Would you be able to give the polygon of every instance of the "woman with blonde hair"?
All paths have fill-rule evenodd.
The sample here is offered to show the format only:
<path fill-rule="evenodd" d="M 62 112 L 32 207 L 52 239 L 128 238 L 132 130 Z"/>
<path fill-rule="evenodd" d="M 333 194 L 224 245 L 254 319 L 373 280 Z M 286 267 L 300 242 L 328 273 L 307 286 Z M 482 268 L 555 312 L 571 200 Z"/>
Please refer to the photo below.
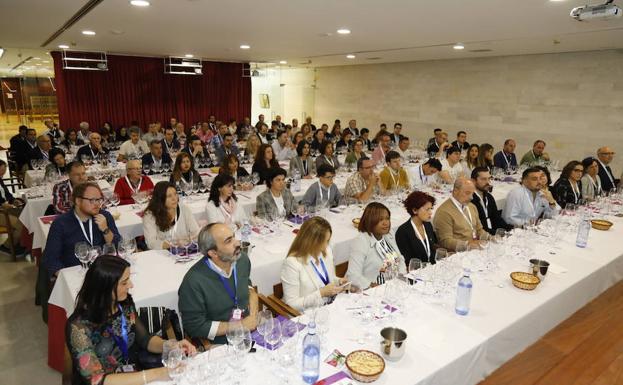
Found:
<path fill-rule="evenodd" d="M 283 300 L 290 306 L 302 312 L 307 308 L 330 303 L 335 296 L 344 290 L 347 279 L 336 277 L 332 252 L 329 244 L 332 234 L 332 228 L 328 221 L 321 217 L 313 217 L 305 222 L 301 227 L 289 250 L 281 271 L 281 280 L 283 287 Z"/>
<path fill-rule="evenodd" d="M 258 136 L 254 134 L 252 134 L 248 136 L 244 155 L 249 159 L 255 159 L 256 154 L 261 144 L 261 142 Z"/>

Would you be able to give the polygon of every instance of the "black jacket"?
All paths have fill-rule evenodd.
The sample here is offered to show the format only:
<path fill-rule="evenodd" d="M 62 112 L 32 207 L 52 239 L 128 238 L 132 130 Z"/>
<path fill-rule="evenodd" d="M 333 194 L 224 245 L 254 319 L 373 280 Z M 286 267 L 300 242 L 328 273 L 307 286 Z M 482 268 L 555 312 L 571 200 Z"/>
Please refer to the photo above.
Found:
<path fill-rule="evenodd" d="M 598 174 L 601 181 L 602 191 L 607 192 L 616 187 L 619 182 L 619 180 L 615 178 L 610 167 L 607 164 L 605 169 L 602 165 L 601 162 L 597 162 L 599 167 Z M 614 185 L 612 182 L 606 171 L 607 170 L 614 181 Z"/>
<path fill-rule="evenodd" d="M 496 202 L 493 196 L 489 193 L 485 191 L 483 198 L 485 204 L 487 208 L 487 212 L 485 214 L 485 207 L 483 207 L 483 203 L 477 195 L 477 193 L 473 194 L 472 202 L 477 209 L 480 221 L 485 231 L 493 235 L 494 235 L 497 229 L 502 228 L 506 230 L 510 230 L 514 227 L 506 223 L 501 215 L 500 210 L 498 210 Z M 488 225 L 487 216 L 490 220 L 491 226 Z"/>
<path fill-rule="evenodd" d="M 551 191 L 554 198 L 560 207 L 564 208 L 566 204 L 578 204 L 580 199 L 582 199 L 581 191 L 582 189 L 580 180 L 577 182 L 578 188 L 577 198 L 573 191 L 571 184 L 569 180 L 565 178 L 559 178 L 554 184 Z"/>
<path fill-rule="evenodd" d="M 430 256 L 426 256 L 426 251 L 424 246 L 415 233 L 410 218 L 398 228 L 395 235 L 395 240 L 398 247 L 405 260 L 406 265 L 408 268 L 409 262 L 412 258 L 417 258 L 424 262 L 429 262 L 434 263 L 437 239 L 432 224 L 429 222 L 424 222 L 424 226 L 430 245 Z"/>
<path fill-rule="evenodd" d="M 172 168 L 173 166 L 173 162 L 170 156 L 167 152 L 163 151 L 161 158 L 162 160 L 162 164 L 169 164 Z M 148 165 L 150 165 L 154 163 L 151 153 L 147 153 L 149 154 L 144 154 L 142 158 L 142 165 L 150 164 Z"/>

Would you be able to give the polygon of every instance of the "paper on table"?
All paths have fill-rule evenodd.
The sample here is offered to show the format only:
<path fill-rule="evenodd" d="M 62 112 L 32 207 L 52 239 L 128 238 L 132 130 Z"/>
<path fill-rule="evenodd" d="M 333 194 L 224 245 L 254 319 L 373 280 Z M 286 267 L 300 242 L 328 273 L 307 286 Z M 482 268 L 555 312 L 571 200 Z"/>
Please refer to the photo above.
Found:
<path fill-rule="evenodd" d="M 568 269 L 567 269 L 560 265 L 553 263 L 550 262 L 550 264 L 548 270 L 556 274 L 563 274 L 568 272 Z"/>

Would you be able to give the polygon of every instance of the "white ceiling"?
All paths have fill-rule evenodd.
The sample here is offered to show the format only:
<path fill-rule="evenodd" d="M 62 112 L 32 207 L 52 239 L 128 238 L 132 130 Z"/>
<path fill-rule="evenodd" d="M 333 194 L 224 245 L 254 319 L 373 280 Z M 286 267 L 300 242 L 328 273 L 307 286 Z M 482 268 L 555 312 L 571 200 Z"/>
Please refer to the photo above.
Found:
<path fill-rule="evenodd" d="M 0 63 L 0 72 L 18 63 L 16 46 L 25 49 L 38 49 L 39 56 L 61 44 L 67 44 L 76 49 L 105 51 L 112 53 L 159 56 L 193 54 L 208 60 L 271 62 L 287 60 L 289 65 L 327 66 L 422 60 L 446 59 L 623 48 L 623 19 L 608 21 L 577 22 L 568 15 L 571 8 L 585 4 L 587 0 L 552 1 L 544 0 L 444 0 L 440 1 L 392 0 L 266 0 L 255 2 L 240 0 L 150 0 L 151 6 L 144 8 L 132 7 L 127 0 L 105 0 L 46 47 L 39 47 L 85 3 L 74 0 L 2 0 L 7 6 L 3 6 L 0 27 L 0 47 L 7 49 Z M 335 30 L 342 27 L 351 28 L 352 34 L 346 36 L 338 35 Z M 457 42 L 465 43 L 466 50 L 454 51 L 451 46 Z M 98 35 L 89 37 L 81 34 L 84 29 L 94 30 Z M 251 44 L 251 50 L 238 49 L 241 44 Z M 356 54 L 356 59 L 350 60 L 344 56 L 350 53 Z M 489 52 L 469 52 L 483 49 L 493 50 Z M 606 0 L 588 0 L 598 4 Z M 622 6 L 623 0 L 615 0 Z"/>

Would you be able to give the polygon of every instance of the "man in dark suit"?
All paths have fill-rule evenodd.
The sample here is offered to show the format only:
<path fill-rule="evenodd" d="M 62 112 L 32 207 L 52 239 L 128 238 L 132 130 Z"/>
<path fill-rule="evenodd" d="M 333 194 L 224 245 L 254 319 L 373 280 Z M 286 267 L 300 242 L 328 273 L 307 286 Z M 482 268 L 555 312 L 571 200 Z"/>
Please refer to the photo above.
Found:
<path fill-rule="evenodd" d="M 26 139 L 28 130 L 27 126 L 21 125 L 19 128 L 18 134 L 10 138 L 10 156 L 11 160 L 15 161 L 19 170 L 22 170 L 23 167 L 28 164 L 28 156 L 32 148 L 28 143 Z"/>
<path fill-rule="evenodd" d="M 498 152 L 494 156 L 494 167 L 501 168 L 506 171 L 511 167 L 517 167 L 517 161 L 516 156 L 514 152 L 516 146 L 516 142 L 512 139 L 505 140 L 503 150 Z"/>
<path fill-rule="evenodd" d="M 350 131 L 354 138 L 359 136 L 359 131 L 357 127 L 357 123 L 355 119 L 351 119 L 348 124 L 348 127 L 345 128 L 343 132 Z"/>
<path fill-rule="evenodd" d="M 477 167 L 472 171 L 471 178 L 476 188 L 471 202 L 476 206 L 481 223 L 485 231 L 494 235 L 497 229 L 501 228 L 506 230 L 510 230 L 514 227 L 506 223 L 501 216 L 494 198 L 491 194 L 492 187 L 490 183 L 491 176 L 487 167 Z"/>
<path fill-rule="evenodd" d="M 243 123 L 239 124 L 237 130 L 236 135 L 238 136 L 239 140 L 247 138 L 249 134 L 253 132 L 255 128 L 251 125 L 249 117 L 245 117 L 243 121 Z"/>
<path fill-rule="evenodd" d="M 456 140 L 452 142 L 452 146 L 457 147 L 463 151 L 465 151 L 469 149 L 470 145 L 467 141 L 467 135 L 465 131 L 458 131 L 457 136 L 457 140 Z"/>
<path fill-rule="evenodd" d="M 284 130 L 285 128 L 285 124 L 282 122 L 280 114 L 275 117 L 275 122 L 278 127 L 279 130 Z"/>
<path fill-rule="evenodd" d="M 36 140 L 37 145 L 31 150 L 28 156 L 31 169 L 32 167 L 32 161 L 41 159 L 50 160 L 49 155 L 49 151 L 51 148 L 51 138 L 47 135 L 40 135 Z"/>
<path fill-rule="evenodd" d="M 174 132 L 175 132 L 173 128 L 166 128 L 165 131 L 164 137 L 162 141 L 162 148 L 164 152 L 168 153 L 172 151 L 173 150 L 179 150 L 181 146 L 180 145 L 179 141 L 175 138 Z"/>
<path fill-rule="evenodd" d="M 162 141 L 155 139 L 149 143 L 150 147 L 150 153 L 144 154 L 142 158 L 142 166 L 155 164 L 161 168 L 163 164 L 169 164 L 172 168 L 172 160 L 168 152 L 163 152 L 163 145 Z"/>
<path fill-rule="evenodd" d="M 401 133 L 402 128 L 402 124 L 398 122 L 394 124 L 394 131 L 390 136 L 391 141 L 397 145 L 403 137 Z"/>
<path fill-rule="evenodd" d="M 233 141 L 233 136 L 229 133 L 225 133 L 223 136 L 223 141 L 222 145 L 215 150 L 215 154 L 217 158 L 219 166 L 222 163 L 224 158 L 228 155 L 233 154 L 237 156 L 239 152 L 238 148 L 233 145 L 234 139 Z"/>
<path fill-rule="evenodd" d="M 597 153 L 599 170 L 598 173 L 601 183 L 602 191 L 608 192 L 614 188 L 616 188 L 620 181 L 620 180 L 615 178 L 613 173 L 609 165 L 614 157 L 615 153 L 611 148 L 606 146 L 606 147 L 599 148 Z"/>

